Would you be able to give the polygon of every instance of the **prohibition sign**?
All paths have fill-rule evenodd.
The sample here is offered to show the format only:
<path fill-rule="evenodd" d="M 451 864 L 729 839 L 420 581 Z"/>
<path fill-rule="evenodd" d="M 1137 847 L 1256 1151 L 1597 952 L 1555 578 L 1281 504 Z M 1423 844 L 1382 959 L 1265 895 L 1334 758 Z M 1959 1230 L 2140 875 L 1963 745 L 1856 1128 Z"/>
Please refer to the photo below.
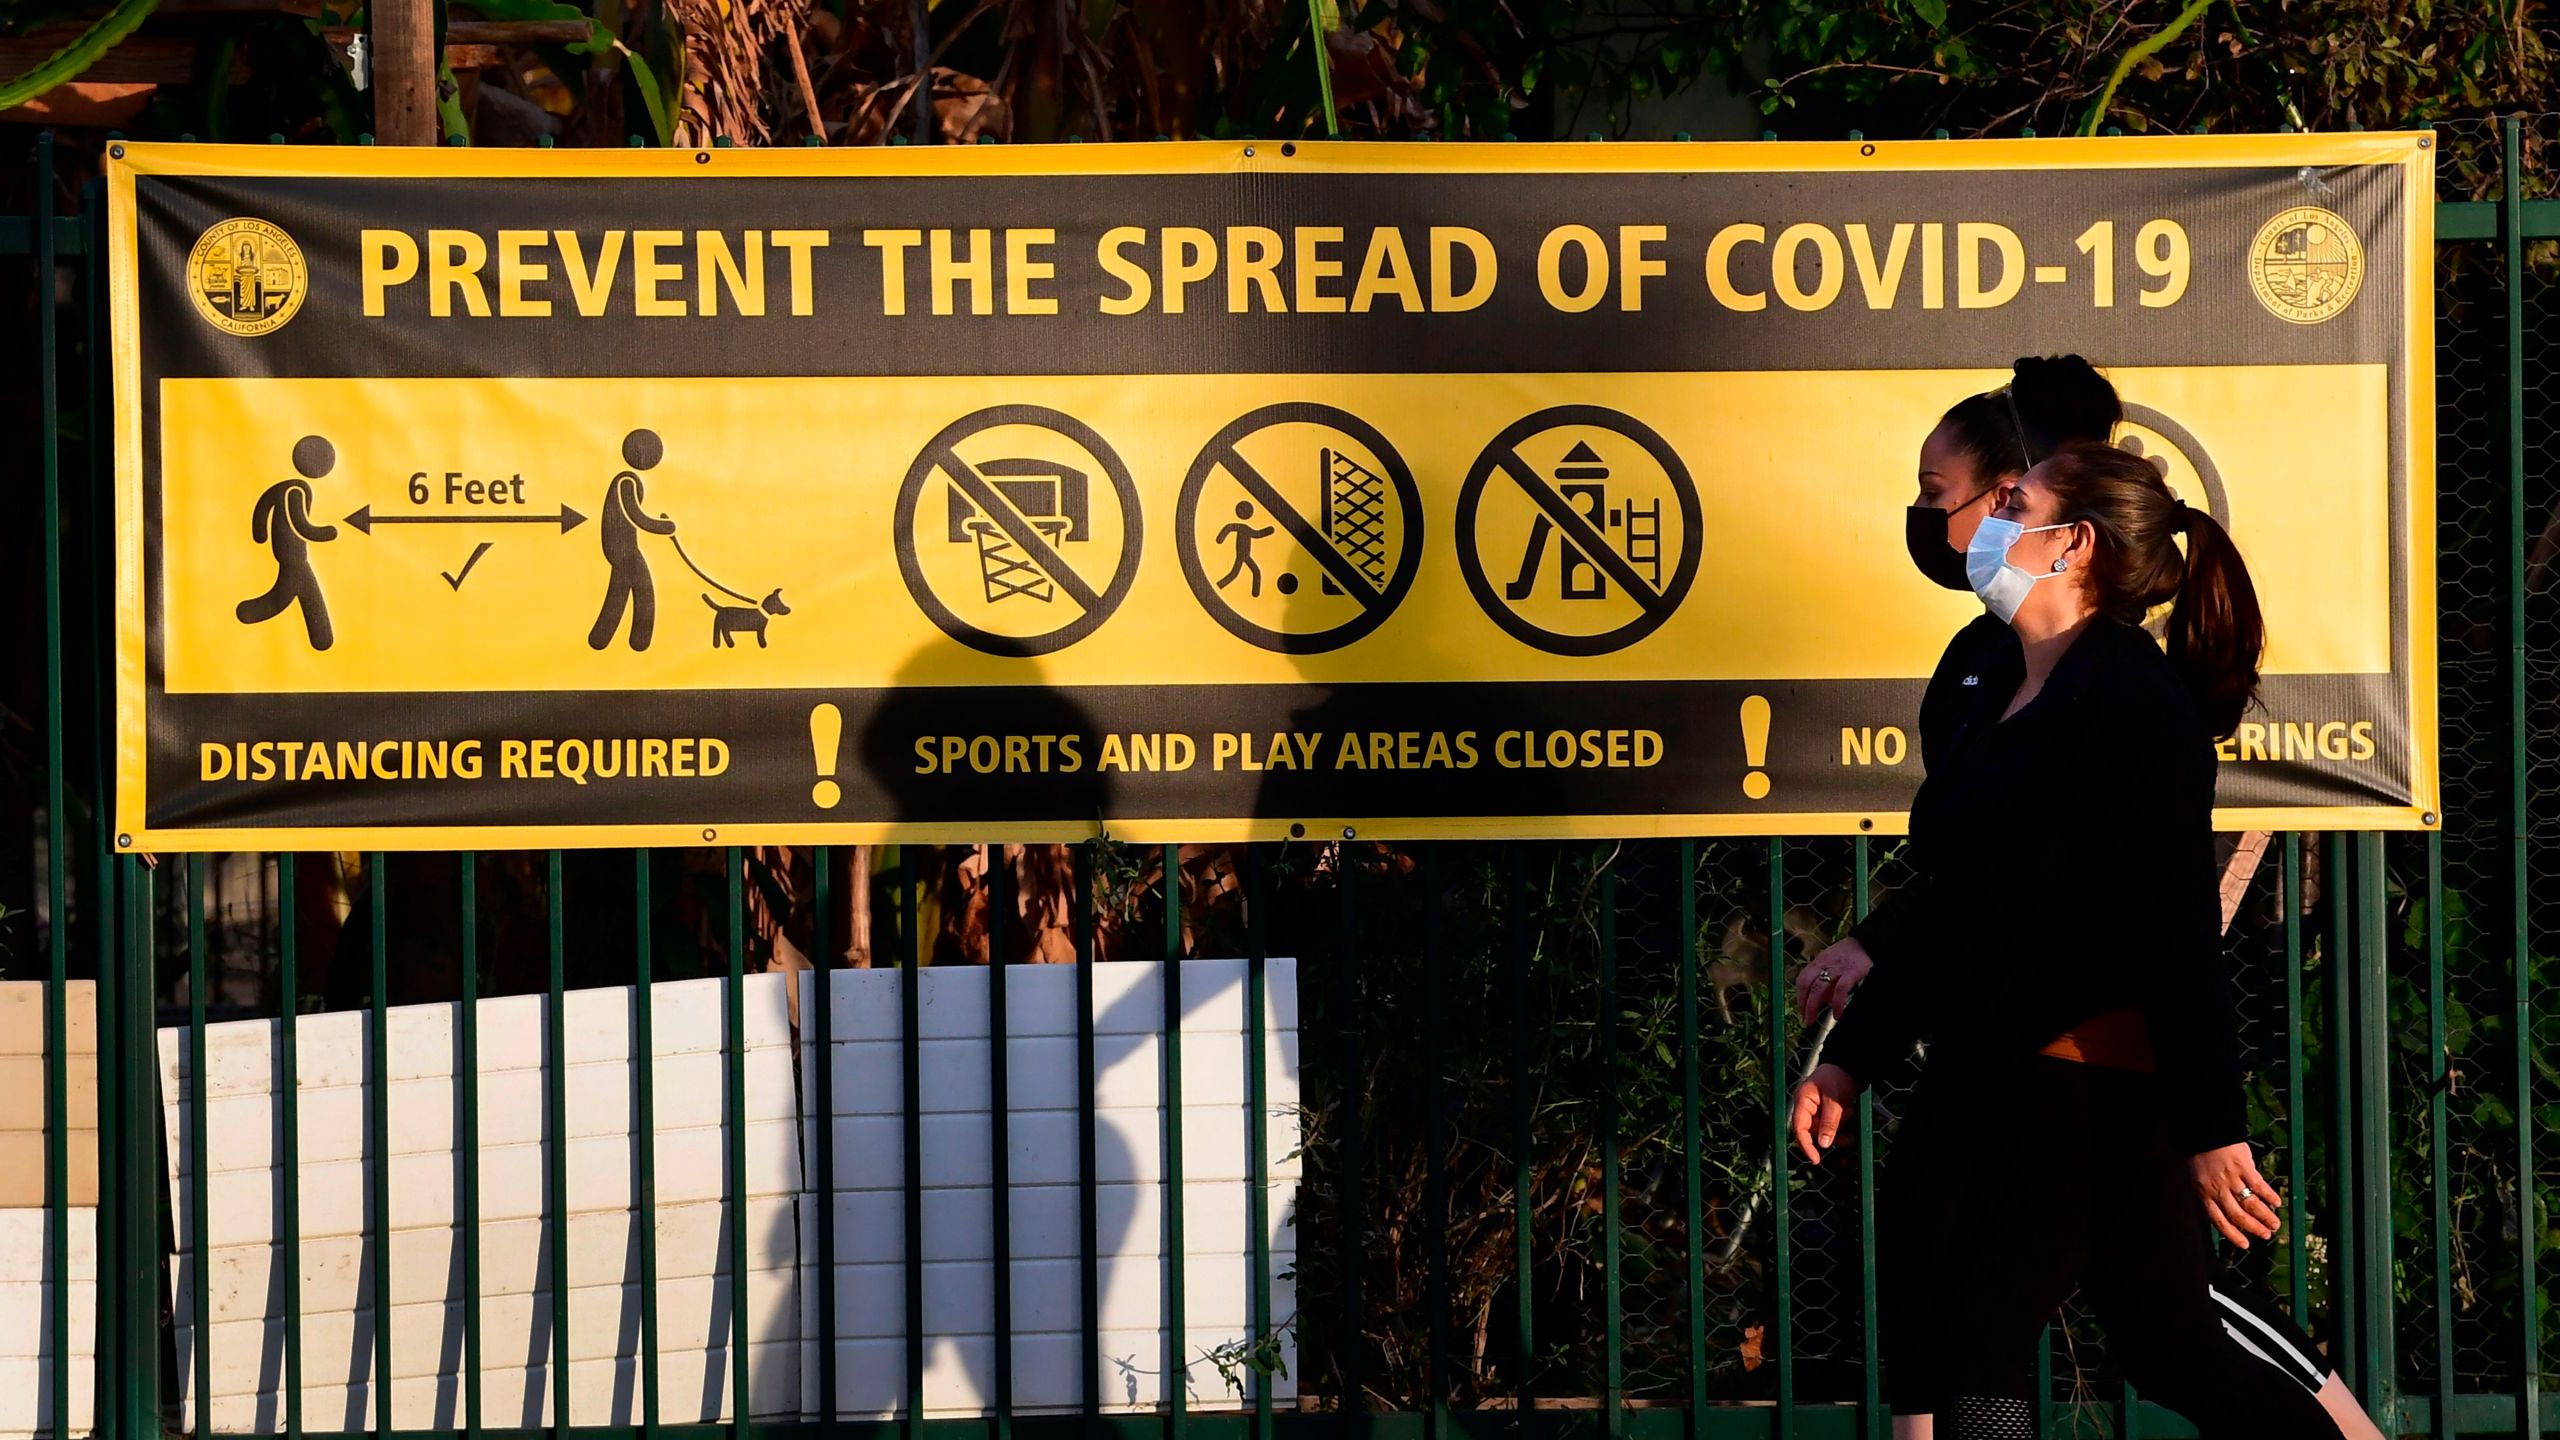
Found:
<path fill-rule="evenodd" d="M 893 539 L 902 576 L 917 605 L 950 637 L 985 653 L 1016 658 L 1055 653 L 1092 633 L 1118 609 L 1135 579 L 1142 540 L 1142 521 L 1134 482 L 1124 462 L 1092 427 L 1056 409 L 1033 405 L 1001 405 L 980 410 L 954 421 L 927 441 L 905 474 L 895 508 Z M 1058 489 L 1068 488 L 1071 469 L 1025 457 L 989 457 L 973 465 L 958 448 L 973 436 L 1006 427 L 1033 427 L 1050 432 L 1092 459 L 1119 508 L 1120 553 L 1101 585 L 1060 554 L 1056 541 L 1076 533 L 1058 521 L 1026 514 L 1008 480 L 991 480 L 989 476 L 1052 476 Z M 986 600 L 1023 596 L 1044 603 L 1061 603 L 1074 618 L 1028 635 L 1006 633 L 972 622 L 936 589 L 918 547 L 940 536 L 919 534 L 923 502 L 936 474 L 948 479 L 955 509 L 972 512 L 972 528 L 985 559 Z M 934 532 L 940 521 L 927 518 L 922 528 Z"/>
<path fill-rule="evenodd" d="M 1322 654 L 1345 646 L 1371 633 L 1393 613 L 1412 586 L 1422 540 L 1421 501 L 1407 463 L 1374 426 L 1345 410 L 1317 402 L 1283 402 L 1256 408 L 1225 426 L 1204 446 L 1187 473 L 1177 504 L 1175 544 L 1187 582 L 1205 611 L 1226 630 L 1249 643 L 1285 654 Z M 1258 522 L 1280 532 L 1321 569 L 1324 594 L 1346 596 L 1352 615 L 1322 628 L 1299 630 L 1271 627 L 1243 613 L 1209 572 L 1201 553 L 1202 501 L 1214 477 L 1223 472 L 1241 488 Z M 1318 519 L 1311 519 L 1275 480 L 1246 459 L 1241 448 L 1253 435 L 1280 426 L 1314 427 L 1348 439 L 1377 464 L 1373 470 L 1344 445 L 1324 444 L 1306 454 L 1304 463 L 1317 470 Z M 1281 575 L 1281 594 L 1293 593 L 1295 576 Z"/>
<path fill-rule="evenodd" d="M 1677 453 L 1656 430 L 1631 416 L 1605 406 L 1572 403 L 1539 410 L 1513 423 L 1488 442 L 1464 478 L 1456 508 L 1456 552 L 1467 585 L 1484 612 L 1515 639 L 1548 653 L 1572 656 L 1598 656 L 1634 644 L 1661 626 L 1676 610 L 1694 582 L 1702 547 L 1700 502 L 1693 477 Z M 1681 522 L 1677 558 L 1657 582 L 1648 578 L 1565 495 L 1556 481 L 1522 458 L 1524 442 L 1566 426 L 1608 431 L 1631 442 L 1655 463 L 1676 504 Z M 1537 509 L 1540 524 L 1552 527 L 1577 558 L 1623 590 L 1639 610 L 1635 618 L 1608 630 L 1588 634 L 1547 629 L 1521 613 L 1488 576 L 1480 550 L 1479 515 L 1489 484 L 1498 474 L 1518 488 Z"/>

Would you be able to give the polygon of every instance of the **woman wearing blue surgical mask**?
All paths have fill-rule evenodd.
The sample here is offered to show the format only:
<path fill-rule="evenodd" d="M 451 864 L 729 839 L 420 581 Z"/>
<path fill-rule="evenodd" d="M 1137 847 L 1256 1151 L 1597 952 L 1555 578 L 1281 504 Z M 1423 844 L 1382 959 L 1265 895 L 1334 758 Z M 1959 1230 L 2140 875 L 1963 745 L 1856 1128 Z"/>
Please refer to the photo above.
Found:
<path fill-rule="evenodd" d="M 2144 458 L 2089 440 L 2067 445 L 2006 486 L 1968 538 L 1963 569 L 1988 613 L 1949 648 L 1955 683 L 1923 712 L 1927 778 L 1913 804 L 1911 860 L 1919 876 L 1857 928 L 1872 965 L 1794 1100 L 1793 1133 L 1802 1153 L 1819 1162 L 1862 1085 L 1929 1038 L 1928 1064 L 1893 1142 L 1879 1252 L 1888 1384 L 1901 1432 L 1981 1440 L 2034 1433 L 2033 1343 L 2076 1287 L 2096 1310 L 2125 1377 L 2212 1436 L 2372 1438 L 2378 1434 L 2299 1332 L 2217 1271 L 2208 1223 L 2237 1247 L 2275 1237 L 2280 1200 L 2249 1150 L 2211 836 L 2216 737 L 2230 734 L 2256 691 L 2264 630 L 2245 564 L 2215 520 L 2178 502 Z M 2141 623 L 2168 603 L 2166 653 Z"/>

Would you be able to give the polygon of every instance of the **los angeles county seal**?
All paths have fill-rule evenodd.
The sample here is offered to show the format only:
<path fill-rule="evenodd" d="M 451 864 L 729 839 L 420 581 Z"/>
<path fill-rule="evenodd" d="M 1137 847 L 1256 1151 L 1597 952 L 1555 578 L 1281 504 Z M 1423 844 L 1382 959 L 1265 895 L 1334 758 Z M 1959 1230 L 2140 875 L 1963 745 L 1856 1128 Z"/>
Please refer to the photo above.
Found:
<path fill-rule="evenodd" d="M 2356 298 L 2365 271 L 2364 252 L 2352 226 L 2333 211 L 2312 206 L 2288 208 L 2268 221 L 2257 233 L 2248 250 L 2249 277 L 2254 294 L 2269 312 L 2288 322 L 2307 325 L 2326 321 L 2344 310 Z"/>
<path fill-rule="evenodd" d="M 189 252 L 186 286 L 201 316 L 229 334 L 247 337 L 267 334 L 285 325 L 298 311 L 309 289 L 308 269 L 297 244 L 279 227 L 256 218 L 239 218 L 218 223 L 203 234 Z"/>

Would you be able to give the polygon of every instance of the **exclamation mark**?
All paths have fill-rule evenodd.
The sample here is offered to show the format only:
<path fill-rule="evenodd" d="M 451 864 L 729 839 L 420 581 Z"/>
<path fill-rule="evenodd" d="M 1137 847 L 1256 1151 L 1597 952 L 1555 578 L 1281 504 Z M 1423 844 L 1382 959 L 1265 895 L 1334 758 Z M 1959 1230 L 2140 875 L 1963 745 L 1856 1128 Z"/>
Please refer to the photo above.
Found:
<path fill-rule="evenodd" d="M 1743 793 L 1753 801 L 1765 799 L 1771 791 L 1771 780 L 1761 767 L 1765 766 L 1771 719 L 1771 706 L 1766 696 L 1750 695 L 1743 701 L 1740 712 L 1747 770 L 1742 782 Z"/>
<path fill-rule="evenodd" d="M 841 799 L 841 789 L 833 777 L 836 772 L 842 720 L 838 707 L 831 703 L 821 703 L 813 708 L 809 723 L 818 779 L 812 790 L 813 801 L 821 809 L 833 809 Z"/>

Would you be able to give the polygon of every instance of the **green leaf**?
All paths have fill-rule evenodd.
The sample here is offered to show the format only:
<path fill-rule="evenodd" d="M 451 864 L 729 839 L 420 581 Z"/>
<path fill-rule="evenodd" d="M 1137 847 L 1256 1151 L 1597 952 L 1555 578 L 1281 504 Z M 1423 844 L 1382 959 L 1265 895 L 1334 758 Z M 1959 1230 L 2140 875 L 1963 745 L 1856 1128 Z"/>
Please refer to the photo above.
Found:
<path fill-rule="evenodd" d="M 1947 26 L 1948 13 L 1946 0 L 1910 0 L 1912 12 L 1931 28 L 1943 30 Z"/>
<path fill-rule="evenodd" d="M 22 74 L 0 83 L 0 110 L 16 107 L 75 79 L 129 35 L 156 8 L 157 0 L 121 0 L 78 36 Z"/>
<path fill-rule="evenodd" d="M 630 70 L 632 79 L 642 98 L 657 145 L 664 146 L 672 143 L 672 127 L 668 114 L 669 98 L 658 83 L 653 68 L 639 55 L 617 40 L 611 47 L 624 59 Z"/>
<path fill-rule="evenodd" d="M 449 66 L 440 61 L 438 66 L 437 109 L 443 138 L 449 143 L 458 137 L 468 144 L 469 123 L 462 111 L 458 84 Z"/>

